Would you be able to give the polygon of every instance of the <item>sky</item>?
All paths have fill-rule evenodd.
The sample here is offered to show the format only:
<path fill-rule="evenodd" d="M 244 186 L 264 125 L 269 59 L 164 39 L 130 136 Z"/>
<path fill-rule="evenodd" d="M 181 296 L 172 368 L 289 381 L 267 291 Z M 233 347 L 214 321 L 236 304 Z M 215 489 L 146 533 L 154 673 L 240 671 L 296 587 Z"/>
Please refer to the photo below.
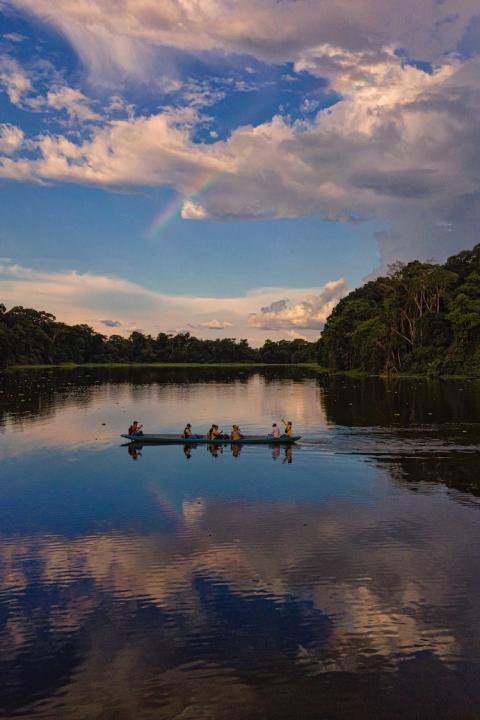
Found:
<path fill-rule="evenodd" d="M 200 337 L 247 337 L 254 346 L 269 338 L 317 338 L 339 298 L 399 260 L 428 259 L 439 261 L 480 241 L 480 7 L 474 0 L 241 0 L 0 0 L 0 303 L 45 309 L 64 322 L 85 322 L 105 334 L 128 334 L 136 328 L 148 333 L 188 331 Z"/>

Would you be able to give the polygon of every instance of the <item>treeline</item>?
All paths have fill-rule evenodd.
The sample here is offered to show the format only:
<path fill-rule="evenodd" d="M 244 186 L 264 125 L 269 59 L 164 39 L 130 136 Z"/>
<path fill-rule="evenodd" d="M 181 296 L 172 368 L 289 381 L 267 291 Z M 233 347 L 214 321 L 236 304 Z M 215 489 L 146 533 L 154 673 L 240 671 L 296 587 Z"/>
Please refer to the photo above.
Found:
<path fill-rule="evenodd" d="M 70 326 L 60 322 L 51 314 L 18 306 L 8 310 L 0 303 L 0 368 L 18 364 L 37 364 L 133 362 L 146 363 L 166 362 L 217 363 L 293 363 L 318 362 L 322 367 L 337 371 L 359 370 L 374 373 L 465 374 L 480 375 L 480 243 L 470 251 L 464 251 L 448 259 L 444 265 L 416 261 L 392 266 L 388 275 L 367 283 L 341 300 L 330 315 L 319 341 L 311 343 L 301 339 L 275 341 L 267 340 L 261 348 L 252 348 L 245 339 L 202 340 L 188 333 L 148 335 L 135 331 L 127 338 L 117 335 L 106 337 L 84 324 Z"/>
<path fill-rule="evenodd" d="M 161 333 L 154 337 L 135 331 L 127 338 L 115 334 L 108 338 L 84 324 L 70 326 L 57 320 L 52 314 L 19 306 L 6 310 L 5 306 L 0 303 L 0 368 L 17 364 L 24 365 L 39 364 L 133 362 L 145 363 L 168 362 L 217 363 L 250 362 L 273 363 L 296 363 L 316 361 L 316 344 L 299 339 L 289 341 L 283 340 L 276 342 L 267 340 L 261 348 L 252 348 L 245 339 L 237 340 L 229 338 L 210 340 L 198 339 L 187 332 L 174 335 Z"/>
<path fill-rule="evenodd" d="M 470 251 L 464 251 L 448 259 L 444 265 L 414 261 L 405 265 L 399 263 L 391 267 L 388 276 L 379 278 L 352 292 L 338 303 L 328 319 L 318 345 L 318 363 L 335 371 L 360 370 L 375 373 L 467 374 L 480 375 L 480 243 Z"/>

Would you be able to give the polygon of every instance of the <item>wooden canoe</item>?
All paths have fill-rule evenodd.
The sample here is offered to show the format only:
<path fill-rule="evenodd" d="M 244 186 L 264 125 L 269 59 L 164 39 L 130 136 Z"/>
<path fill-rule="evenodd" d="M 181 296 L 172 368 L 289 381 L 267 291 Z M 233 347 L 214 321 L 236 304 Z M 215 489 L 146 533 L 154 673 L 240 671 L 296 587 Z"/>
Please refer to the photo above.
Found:
<path fill-rule="evenodd" d="M 283 435 L 277 438 L 267 435 L 247 435 L 238 440 L 222 439 L 209 439 L 202 435 L 194 436 L 188 438 L 184 438 L 180 435 L 176 434 L 137 434 L 135 435 L 123 434 L 120 436 L 135 443 L 140 444 L 154 443 L 152 444 L 189 444 L 193 445 L 198 444 L 218 445 L 233 444 L 290 444 L 297 441 L 302 437 L 299 435 L 293 435 L 289 437 Z"/>

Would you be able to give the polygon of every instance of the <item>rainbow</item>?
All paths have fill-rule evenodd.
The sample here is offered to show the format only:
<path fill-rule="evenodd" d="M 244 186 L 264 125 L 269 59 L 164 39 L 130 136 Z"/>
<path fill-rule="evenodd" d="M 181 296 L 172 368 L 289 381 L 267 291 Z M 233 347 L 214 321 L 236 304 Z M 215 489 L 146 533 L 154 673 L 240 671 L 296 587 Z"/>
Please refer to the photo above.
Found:
<path fill-rule="evenodd" d="M 147 229 L 146 233 L 147 237 L 152 238 L 167 227 L 175 218 L 179 217 L 183 204 L 188 200 L 192 201 L 196 200 L 216 183 L 226 172 L 216 170 L 200 177 L 193 185 L 193 187 L 183 194 L 177 192 L 174 197 L 162 210 L 154 219 Z"/>

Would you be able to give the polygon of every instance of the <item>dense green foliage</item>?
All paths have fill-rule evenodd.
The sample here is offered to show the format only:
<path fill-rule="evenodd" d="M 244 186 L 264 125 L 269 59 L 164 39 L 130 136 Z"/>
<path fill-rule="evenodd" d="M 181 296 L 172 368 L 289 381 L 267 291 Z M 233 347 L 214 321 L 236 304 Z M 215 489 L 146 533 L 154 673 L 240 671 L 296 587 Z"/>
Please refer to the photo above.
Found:
<path fill-rule="evenodd" d="M 21 307 L 6 308 L 0 304 L 0 367 L 18 364 L 102 363 L 127 362 L 150 363 L 303 363 L 316 361 L 323 367 L 336 371 L 358 370 L 373 373 L 461 374 L 480 375 L 480 243 L 470 251 L 464 251 L 448 259 L 444 265 L 415 261 L 405 265 L 399 263 L 391 267 L 388 276 L 378 278 L 353 291 L 339 302 L 328 319 L 320 340 L 313 344 L 300 339 L 274 342 L 267 339 L 261 348 L 252 348 L 247 341 L 228 338 L 212 340 L 198 339 L 187 332 L 174 335 L 162 333 L 155 337 L 135 331 L 127 338 L 117 335 L 106 337 L 86 325 L 69 326 L 56 320 L 52 314 Z"/>
<path fill-rule="evenodd" d="M 14 307 L 7 311 L 4 305 L 0 305 L 0 368 L 16 364 L 49 364 L 99 362 L 134 362 L 145 363 L 168 362 L 217 363 L 243 362 L 248 363 L 294 363 L 315 361 L 316 345 L 303 340 L 283 341 L 275 342 L 267 340 L 261 348 L 255 349 L 249 346 L 248 341 L 228 338 L 212 340 L 201 340 L 186 332 L 175 335 L 160 333 L 156 338 L 136 331 L 127 338 L 117 335 L 107 338 L 85 324 L 70 326 L 56 321 L 54 316 L 46 312 L 20 307 Z"/>
<path fill-rule="evenodd" d="M 480 243 L 470 251 L 464 251 L 448 259 L 444 265 L 414 261 L 405 265 L 399 263 L 391 267 L 389 275 L 367 283 L 341 300 L 330 315 L 319 343 L 318 362 L 336 371 L 359 370 L 375 373 L 470 374 L 480 374 Z"/>

